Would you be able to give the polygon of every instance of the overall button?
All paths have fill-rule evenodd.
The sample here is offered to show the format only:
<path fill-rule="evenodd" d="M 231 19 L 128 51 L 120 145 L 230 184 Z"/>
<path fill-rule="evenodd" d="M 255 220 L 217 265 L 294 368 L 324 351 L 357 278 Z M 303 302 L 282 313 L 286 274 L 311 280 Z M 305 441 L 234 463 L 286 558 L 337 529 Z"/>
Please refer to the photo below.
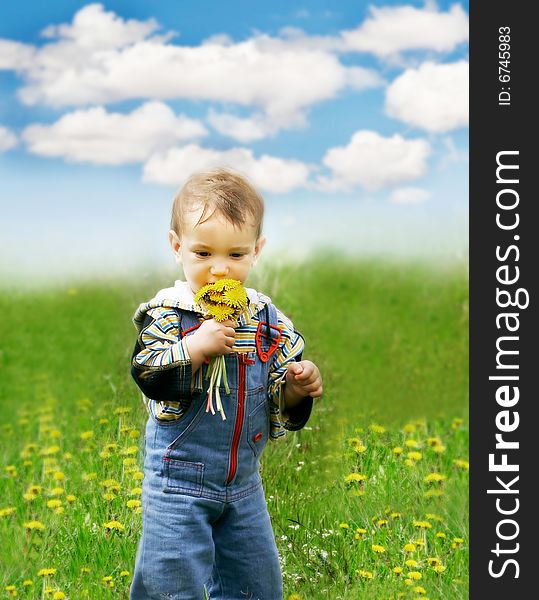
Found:
<path fill-rule="evenodd" d="M 255 443 L 261 440 L 263 436 L 262 432 L 259 432 L 253 436 L 253 440 Z"/>

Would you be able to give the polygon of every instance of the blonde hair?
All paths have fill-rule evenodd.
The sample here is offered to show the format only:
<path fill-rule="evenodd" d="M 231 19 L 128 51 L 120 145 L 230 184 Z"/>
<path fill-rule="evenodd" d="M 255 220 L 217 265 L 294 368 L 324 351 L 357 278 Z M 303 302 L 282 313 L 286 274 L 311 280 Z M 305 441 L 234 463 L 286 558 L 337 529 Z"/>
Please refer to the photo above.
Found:
<path fill-rule="evenodd" d="M 203 206 L 203 211 L 196 225 L 201 223 L 208 219 L 216 212 L 222 215 L 235 226 L 244 226 L 249 216 L 256 229 L 256 238 L 261 236 L 264 211 L 264 202 L 262 197 L 245 177 L 228 169 L 220 168 L 210 171 L 202 172 L 193 174 L 184 184 L 174 198 L 172 209 L 171 227 L 180 237 L 185 213 L 196 204 Z"/>

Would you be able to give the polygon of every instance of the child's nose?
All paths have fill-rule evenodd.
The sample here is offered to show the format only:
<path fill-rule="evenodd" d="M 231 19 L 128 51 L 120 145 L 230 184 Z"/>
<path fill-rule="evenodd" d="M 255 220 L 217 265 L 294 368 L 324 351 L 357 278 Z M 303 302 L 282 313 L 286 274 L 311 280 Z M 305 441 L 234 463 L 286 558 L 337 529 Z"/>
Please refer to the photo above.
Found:
<path fill-rule="evenodd" d="M 218 277 L 221 276 L 226 276 L 228 273 L 229 269 L 226 263 L 222 262 L 215 262 L 211 267 L 211 274 Z"/>

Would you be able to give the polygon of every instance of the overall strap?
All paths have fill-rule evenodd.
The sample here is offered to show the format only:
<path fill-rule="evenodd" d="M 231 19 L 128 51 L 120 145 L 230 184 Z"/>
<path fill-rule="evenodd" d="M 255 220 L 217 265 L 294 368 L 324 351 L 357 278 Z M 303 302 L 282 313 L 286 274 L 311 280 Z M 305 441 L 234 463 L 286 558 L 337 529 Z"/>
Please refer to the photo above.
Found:
<path fill-rule="evenodd" d="M 265 305 L 264 309 L 258 313 L 260 319 L 255 337 L 257 353 L 260 360 L 265 363 L 268 361 L 278 347 L 281 337 L 281 330 L 278 324 L 277 310 L 273 304 L 270 303 Z"/>
<path fill-rule="evenodd" d="M 172 309 L 175 311 L 178 317 L 178 338 L 180 339 L 190 332 L 191 332 L 198 328 L 201 324 L 195 312 L 183 310 L 176 308 Z"/>

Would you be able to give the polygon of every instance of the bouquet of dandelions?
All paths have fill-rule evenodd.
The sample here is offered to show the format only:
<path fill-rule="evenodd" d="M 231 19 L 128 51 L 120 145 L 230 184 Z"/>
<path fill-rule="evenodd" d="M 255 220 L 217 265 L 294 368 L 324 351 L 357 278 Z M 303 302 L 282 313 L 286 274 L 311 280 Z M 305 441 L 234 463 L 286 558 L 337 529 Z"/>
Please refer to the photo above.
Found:
<path fill-rule="evenodd" d="M 241 282 L 233 279 L 223 279 L 214 283 L 206 285 L 199 289 L 194 298 L 195 302 L 205 308 L 211 317 L 220 322 L 230 319 L 236 320 L 247 305 L 247 295 Z M 213 403 L 213 395 L 215 395 L 217 409 L 224 421 L 226 417 L 222 404 L 219 389 L 222 383 L 228 395 L 230 393 L 227 378 L 225 359 L 224 355 L 211 358 L 206 376 L 210 381 L 209 385 L 206 411 L 215 414 Z"/>

